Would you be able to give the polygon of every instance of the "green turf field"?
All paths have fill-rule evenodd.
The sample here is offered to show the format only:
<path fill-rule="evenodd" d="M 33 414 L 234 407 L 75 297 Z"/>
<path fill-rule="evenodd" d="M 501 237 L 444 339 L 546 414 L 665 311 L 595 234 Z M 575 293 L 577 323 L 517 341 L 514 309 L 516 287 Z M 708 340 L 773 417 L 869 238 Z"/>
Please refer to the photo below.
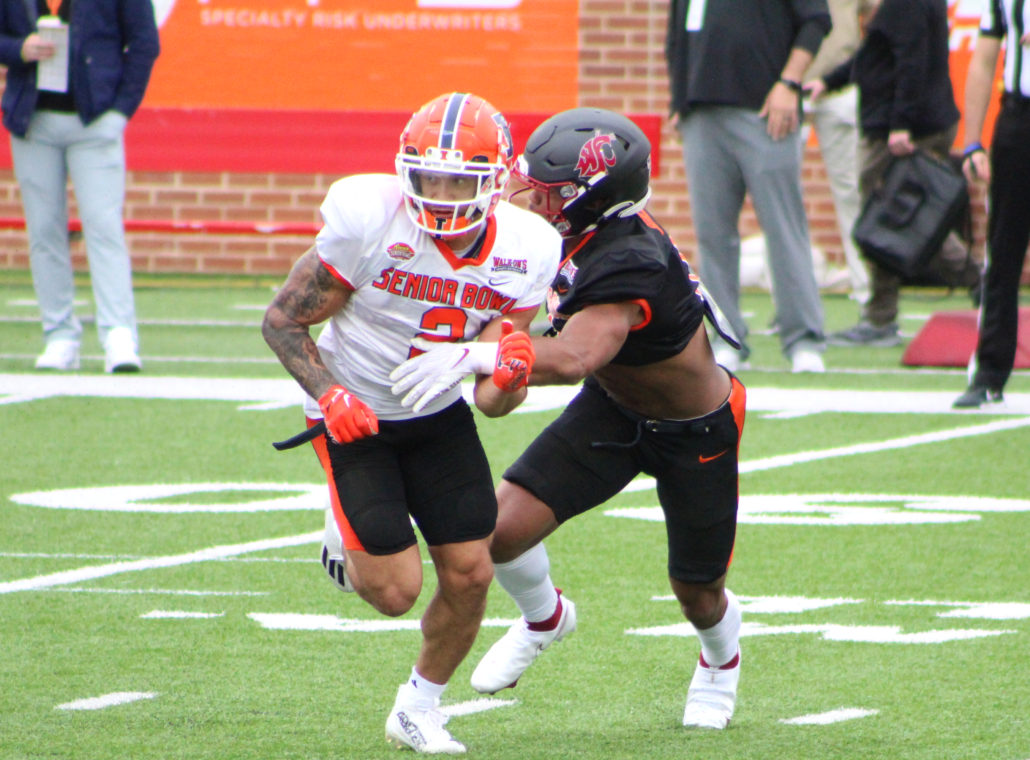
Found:
<path fill-rule="evenodd" d="M 1006 389 L 1007 405 L 986 412 L 952 413 L 949 403 L 966 387 L 964 370 L 902 367 L 902 348 L 827 350 L 827 375 L 792 376 L 769 330 L 770 296 L 751 292 L 743 302 L 755 334 L 751 369 L 740 373 L 749 391 L 749 412 L 741 448 L 741 516 L 729 585 L 744 602 L 743 669 L 736 715 L 726 732 L 686 731 L 679 722 L 699 646 L 671 597 L 665 572 L 665 539 L 650 481 L 640 479 L 614 500 L 566 526 L 548 541 L 555 581 L 578 606 L 579 630 L 544 654 L 514 689 L 483 700 L 467 683 L 475 662 L 518 613 L 495 585 L 481 636 L 444 696 L 452 731 L 473 756 L 490 760 L 746 758 L 769 760 L 856 758 L 1027 760 L 1030 756 L 1030 373 L 1018 371 Z M 434 583 L 430 566 L 419 606 L 399 621 L 381 617 L 358 598 L 335 591 L 317 561 L 322 525 L 321 471 L 309 447 L 278 453 L 269 444 L 302 428 L 299 393 L 261 340 L 258 325 L 276 282 L 254 278 L 148 278 L 136 281 L 144 373 L 106 377 L 92 324 L 87 324 L 82 372 L 62 375 L 31 371 L 42 341 L 27 277 L 3 272 L 0 288 L 0 760 L 357 759 L 398 756 L 382 739 L 387 712 L 417 653 L 418 619 Z M 555 413 L 567 390 L 534 392 L 526 411 L 498 420 L 478 419 L 496 477 Z M 902 333 L 911 338 L 932 312 L 968 308 L 968 300 L 927 289 L 904 294 Z M 858 310 L 844 295 L 826 295 L 827 330 L 850 326 Z M 89 290 L 81 288 L 81 316 L 90 315 Z"/>

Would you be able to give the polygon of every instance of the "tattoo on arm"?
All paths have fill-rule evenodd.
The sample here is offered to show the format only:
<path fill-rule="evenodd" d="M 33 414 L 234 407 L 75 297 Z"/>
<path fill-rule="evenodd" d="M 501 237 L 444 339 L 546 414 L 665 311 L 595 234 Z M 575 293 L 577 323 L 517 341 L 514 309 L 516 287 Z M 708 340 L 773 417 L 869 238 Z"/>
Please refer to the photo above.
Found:
<path fill-rule="evenodd" d="M 309 331 L 310 327 L 324 321 L 341 309 L 347 301 L 350 291 L 332 276 L 311 248 L 296 264 L 287 280 L 267 309 L 262 327 L 263 336 L 283 365 L 307 393 L 316 399 L 331 385 L 338 382 L 325 366 Z"/>

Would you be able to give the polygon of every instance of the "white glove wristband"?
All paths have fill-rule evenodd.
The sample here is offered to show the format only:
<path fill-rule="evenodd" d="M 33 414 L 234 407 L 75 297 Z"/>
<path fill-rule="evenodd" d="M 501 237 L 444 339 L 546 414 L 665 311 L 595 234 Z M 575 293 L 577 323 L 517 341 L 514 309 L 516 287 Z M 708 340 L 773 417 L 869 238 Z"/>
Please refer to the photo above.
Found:
<path fill-rule="evenodd" d="M 389 376 L 394 383 L 390 390 L 397 396 L 404 394 L 401 402 L 403 406 L 410 407 L 416 412 L 420 412 L 437 398 L 451 390 L 466 377 L 473 374 L 492 374 L 495 368 L 498 342 L 439 343 L 416 338 L 412 343 L 415 347 L 426 352 L 401 363 Z"/>

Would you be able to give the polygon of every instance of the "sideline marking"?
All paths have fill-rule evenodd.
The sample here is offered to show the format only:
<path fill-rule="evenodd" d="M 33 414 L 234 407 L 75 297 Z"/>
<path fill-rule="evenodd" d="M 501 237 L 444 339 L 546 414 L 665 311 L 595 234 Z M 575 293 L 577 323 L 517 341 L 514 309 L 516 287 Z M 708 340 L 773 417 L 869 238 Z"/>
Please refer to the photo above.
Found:
<path fill-rule="evenodd" d="M 0 594 L 29 590 L 35 590 L 60 585 L 66 585 L 127 572 L 164 568 L 216 559 L 248 553 L 299 545 L 321 541 L 325 530 L 286 537 L 267 539 L 238 544 L 218 546 L 178 555 L 171 555 L 127 562 L 120 562 L 86 567 L 18 580 L 0 583 Z"/>
<path fill-rule="evenodd" d="M 100 696 L 81 699 L 55 706 L 55 709 L 68 710 L 96 710 L 146 699 L 153 699 L 159 695 L 155 692 L 116 692 Z"/>
<path fill-rule="evenodd" d="M 472 700 L 440 707 L 438 711 L 446 716 L 451 717 L 467 715 L 517 704 L 519 700 L 511 699 L 501 699 L 480 698 Z"/>
<path fill-rule="evenodd" d="M 876 715 L 880 711 L 873 709 L 851 708 L 841 708 L 827 712 L 805 715 L 789 719 L 780 719 L 779 722 L 788 725 L 826 725 Z"/>

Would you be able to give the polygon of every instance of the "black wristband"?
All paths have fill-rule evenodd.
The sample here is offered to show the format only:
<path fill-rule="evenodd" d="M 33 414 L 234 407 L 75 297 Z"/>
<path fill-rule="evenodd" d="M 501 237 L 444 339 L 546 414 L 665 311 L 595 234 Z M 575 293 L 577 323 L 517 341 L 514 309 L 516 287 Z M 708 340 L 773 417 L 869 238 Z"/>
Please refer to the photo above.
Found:
<path fill-rule="evenodd" d="M 979 141 L 971 143 L 963 150 L 963 161 L 978 152 L 986 152 L 984 147 Z"/>
<path fill-rule="evenodd" d="M 800 95 L 803 89 L 802 84 L 800 81 L 790 79 L 781 77 L 778 81 L 783 84 L 796 93 Z"/>

